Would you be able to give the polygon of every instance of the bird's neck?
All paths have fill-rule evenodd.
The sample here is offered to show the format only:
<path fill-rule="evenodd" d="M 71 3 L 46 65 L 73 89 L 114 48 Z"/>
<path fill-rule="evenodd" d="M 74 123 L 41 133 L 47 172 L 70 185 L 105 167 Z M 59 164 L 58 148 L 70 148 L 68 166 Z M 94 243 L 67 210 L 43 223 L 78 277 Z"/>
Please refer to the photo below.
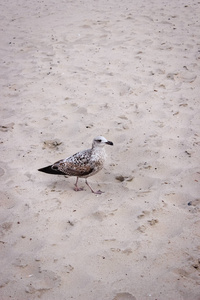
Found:
<path fill-rule="evenodd" d="M 105 150 L 103 147 L 96 147 L 92 148 L 92 156 L 96 158 L 94 159 L 98 159 L 98 158 L 102 160 L 105 160 L 106 155 Z"/>

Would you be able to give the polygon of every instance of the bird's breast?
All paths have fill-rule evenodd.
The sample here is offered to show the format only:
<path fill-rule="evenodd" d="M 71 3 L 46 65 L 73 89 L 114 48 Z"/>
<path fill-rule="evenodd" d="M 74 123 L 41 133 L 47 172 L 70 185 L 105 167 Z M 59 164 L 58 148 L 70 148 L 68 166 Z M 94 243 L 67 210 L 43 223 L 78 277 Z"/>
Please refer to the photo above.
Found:
<path fill-rule="evenodd" d="M 105 149 L 100 149 L 102 150 L 97 150 L 93 151 L 92 155 L 91 156 L 91 160 L 97 164 L 104 166 L 103 165 L 106 158 L 106 154 L 104 150 Z"/>

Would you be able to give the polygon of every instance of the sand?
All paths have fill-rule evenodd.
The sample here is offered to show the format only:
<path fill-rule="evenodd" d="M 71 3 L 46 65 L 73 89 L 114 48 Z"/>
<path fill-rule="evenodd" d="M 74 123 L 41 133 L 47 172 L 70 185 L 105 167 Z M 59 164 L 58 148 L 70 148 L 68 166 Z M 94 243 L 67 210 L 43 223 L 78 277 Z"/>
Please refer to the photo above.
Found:
<path fill-rule="evenodd" d="M 0 259 L 1 263 L 0 290 L 0 299 L 30 300 L 35 299 L 58 300 L 200 300 L 200 294 L 200 167 L 199 163 L 200 131 L 200 29 L 199 24 L 200 2 L 181 0 L 168 1 L 164 0 L 116 0 L 87 1 L 47 0 L 39 1 L 9 0 L 0 4 L 1 26 L 1 44 L 0 48 L 1 66 L 1 122 L 0 126 L 1 152 Z M 104 170 L 89 179 L 91 187 L 105 191 L 102 195 L 93 195 L 84 183 L 81 179 L 79 184 L 85 187 L 83 192 L 73 191 L 75 179 L 39 173 L 37 169 L 90 147 L 93 139 L 96 135 L 102 135 L 114 142 L 114 147 L 107 147 L 107 160 Z"/>

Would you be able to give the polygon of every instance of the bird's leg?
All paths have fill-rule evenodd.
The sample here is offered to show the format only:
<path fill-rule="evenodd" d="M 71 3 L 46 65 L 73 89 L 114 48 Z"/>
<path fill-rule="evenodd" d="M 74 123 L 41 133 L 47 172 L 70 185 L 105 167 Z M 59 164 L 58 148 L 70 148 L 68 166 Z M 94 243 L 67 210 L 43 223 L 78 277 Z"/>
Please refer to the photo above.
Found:
<path fill-rule="evenodd" d="M 78 177 L 77 177 L 74 190 L 77 191 L 82 191 L 84 189 L 82 188 L 78 188 Z"/>
<path fill-rule="evenodd" d="M 95 192 L 88 183 L 86 178 L 85 180 L 86 185 L 87 184 L 90 189 L 92 193 L 96 194 L 100 194 L 105 193 L 103 192 L 100 190 L 99 190 Z"/>

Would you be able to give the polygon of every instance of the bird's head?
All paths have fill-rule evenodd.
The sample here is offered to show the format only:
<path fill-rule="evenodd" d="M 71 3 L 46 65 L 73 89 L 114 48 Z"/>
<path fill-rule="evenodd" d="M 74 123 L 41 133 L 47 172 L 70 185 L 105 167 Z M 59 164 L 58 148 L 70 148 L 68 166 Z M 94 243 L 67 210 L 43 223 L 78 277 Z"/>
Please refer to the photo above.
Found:
<path fill-rule="evenodd" d="M 113 145 L 113 142 L 107 140 L 105 137 L 101 136 L 96 136 L 98 137 L 94 138 L 92 146 L 93 148 L 96 147 L 103 147 L 107 144 L 108 145 Z"/>

